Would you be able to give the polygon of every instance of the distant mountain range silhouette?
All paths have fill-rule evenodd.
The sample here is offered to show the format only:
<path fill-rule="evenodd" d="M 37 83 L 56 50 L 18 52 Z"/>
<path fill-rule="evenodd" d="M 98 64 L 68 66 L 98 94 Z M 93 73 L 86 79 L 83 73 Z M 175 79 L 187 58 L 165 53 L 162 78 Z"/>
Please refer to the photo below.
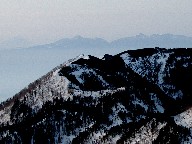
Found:
<path fill-rule="evenodd" d="M 173 48 L 177 48 L 192 47 L 192 37 L 189 37 L 181 35 L 165 34 L 160 35 L 158 34 L 154 34 L 149 36 L 142 34 L 141 34 L 134 36 L 130 37 L 126 37 L 122 38 L 109 42 L 104 39 L 100 38 L 87 38 L 80 36 L 76 36 L 72 38 L 67 38 L 61 39 L 55 42 L 49 44 L 32 47 L 35 48 L 82 48 L 132 48 L 151 47 L 160 47 Z"/>
<path fill-rule="evenodd" d="M 29 47 L 34 49 L 43 49 L 52 48 L 56 49 L 65 48 L 132 48 L 132 49 L 144 47 L 156 47 L 177 48 L 181 48 L 188 47 L 188 48 L 192 47 L 192 37 L 185 36 L 183 35 L 163 34 L 162 35 L 158 34 L 154 34 L 149 36 L 141 33 L 137 35 L 129 37 L 124 37 L 110 42 L 104 39 L 100 38 L 87 38 L 80 36 L 76 36 L 72 38 L 64 38 L 59 40 L 52 43 L 45 44 L 34 46 L 33 46 L 27 42 L 27 40 L 20 38 L 14 38 L 0 43 L 0 49 L 15 48 L 25 48 Z"/>

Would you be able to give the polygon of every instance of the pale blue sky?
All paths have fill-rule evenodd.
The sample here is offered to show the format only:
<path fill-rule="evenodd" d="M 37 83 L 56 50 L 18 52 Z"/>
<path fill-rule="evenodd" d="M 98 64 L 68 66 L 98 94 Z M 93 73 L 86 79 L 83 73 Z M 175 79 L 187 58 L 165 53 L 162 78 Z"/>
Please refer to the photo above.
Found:
<path fill-rule="evenodd" d="M 67 37 L 72 37 L 76 35 L 81 35 L 85 37 L 101 37 L 110 40 L 127 36 L 131 36 L 143 33 L 148 35 L 153 34 L 161 34 L 168 33 L 192 36 L 192 0 L 0 0 L 0 40 L 4 40 L 16 36 L 20 36 L 35 42 L 39 42 L 44 43 Z"/>

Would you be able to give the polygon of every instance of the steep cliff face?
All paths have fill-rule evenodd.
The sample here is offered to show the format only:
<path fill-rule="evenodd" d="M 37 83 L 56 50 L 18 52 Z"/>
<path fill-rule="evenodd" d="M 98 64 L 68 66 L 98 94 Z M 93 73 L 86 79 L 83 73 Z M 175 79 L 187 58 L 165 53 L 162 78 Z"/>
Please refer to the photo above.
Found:
<path fill-rule="evenodd" d="M 191 108 L 192 104 L 191 97 L 191 84 L 192 49 L 174 49 L 146 48 L 148 49 L 132 50 L 126 51 L 114 56 L 106 55 L 101 59 L 91 56 L 81 56 L 66 63 L 56 68 L 40 79 L 30 85 L 11 99 L 1 104 L 0 111 L 1 122 L 0 133 L 0 142 L 3 143 L 183 143 L 192 142 Z"/>

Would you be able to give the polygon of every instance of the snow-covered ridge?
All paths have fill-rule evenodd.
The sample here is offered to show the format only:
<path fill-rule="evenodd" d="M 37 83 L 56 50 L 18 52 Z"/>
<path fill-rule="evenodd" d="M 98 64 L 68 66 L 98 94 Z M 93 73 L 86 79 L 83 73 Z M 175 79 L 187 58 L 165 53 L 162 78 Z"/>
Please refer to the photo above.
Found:
<path fill-rule="evenodd" d="M 86 56 L 82 55 L 80 55 L 75 58 L 71 59 L 66 62 L 65 62 L 59 66 L 55 67 L 55 68 L 45 75 L 41 77 L 41 78 L 30 84 L 20 92 L 14 96 L 14 97 L 7 100 L 6 102 L 2 103 L 0 111 L 0 124 L 4 124 L 9 123 L 11 124 L 10 119 L 11 108 L 15 99 L 24 100 L 24 98 L 27 102 L 27 105 L 31 107 L 34 111 L 38 111 L 46 101 L 52 101 L 56 96 L 58 97 L 62 96 L 65 98 L 69 97 L 68 90 L 68 86 L 69 82 L 67 78 L 65 77 L 60 77 L 58 72 L 59 72 L 62 67 L 68 66 L 73 62 L 81 58 L 89 58 Z"/>

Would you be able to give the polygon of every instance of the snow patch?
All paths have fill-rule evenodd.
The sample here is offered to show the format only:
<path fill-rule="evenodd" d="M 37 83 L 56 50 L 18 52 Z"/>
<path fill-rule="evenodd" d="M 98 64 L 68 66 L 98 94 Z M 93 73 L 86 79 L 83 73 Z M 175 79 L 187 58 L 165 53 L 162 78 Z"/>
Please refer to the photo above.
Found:
<path fill-rule="evenodd" d="M 175 116 L 174 115 L 174 120 L 176 124 L 187 128 L 192 128 L 192 108 L 191 108 L 187 110 Z"/>
<path fill-rule="evenodd" d="M 144 126 L 143 126 L 135 133 L 134 134 L 126 143 L 133 144 L 139 144 L 137 143 L 144 144 L 152 144 L 153 142 L 158 136 L 161 129 L 166 126 L 167 123 L 164 123 L 158 122 L 157 126 L 154 128 L 152 128 L 153 121 L 154 123 L 156 119 L 154 117 L 153 119 Z"/>
<path fill-rule="evenodd" d="M 117 103 L 116 105 L 112 107 L 112 111 L 113 111 L 111 115 L 109 115 L 109 120 L 112 121 L 112 125 L 109 127 L 115 127 L 113 126 L 121 125 L 123 121 L 121 119 L 118 115 L 119 112 L 123 112 L 128 113 L 127 109 L 120 103 Z M 131 122 L 133 120 L 127 119 L 127 123 Z"/>
<path fill-rule="evenodd" d="M 74 75 L 78 81 L 79 83 L 83 84 L 84 83 L 83 74 L 90 74 L 95 76 L 99 79 L 98 80 L 102 82 L 103 86 L 108 86 L 109 84 L 104 80 L 102 76 L 98 75 L 93 69 L 89 69 L 85 67 L 85 68 L 80 67 L 76 64 L 74 64 L 70 66 L 76 69 L 74 70 L 76 71 L 72 72 L 72 75 Z"/>
<path fill-rule="evenodd" d="M 151 100 L 153 100 L 156 108 L 158 112 L 159 110 L 160 113 L 164 113 L 164 109 L 165 110 L 162 106 L 162 105 L 161 101 L 157 98 L 156 94 L 152 93 L 150 93 L 151 97 Z"/>
<path fill-rule="evenodd" d="M 141 100 L 140 101 L 137 97 L 131 102 L 135 105 L 139 105 L 145 109 L 146 112 L 148 110 L 148 106 Z"/>

